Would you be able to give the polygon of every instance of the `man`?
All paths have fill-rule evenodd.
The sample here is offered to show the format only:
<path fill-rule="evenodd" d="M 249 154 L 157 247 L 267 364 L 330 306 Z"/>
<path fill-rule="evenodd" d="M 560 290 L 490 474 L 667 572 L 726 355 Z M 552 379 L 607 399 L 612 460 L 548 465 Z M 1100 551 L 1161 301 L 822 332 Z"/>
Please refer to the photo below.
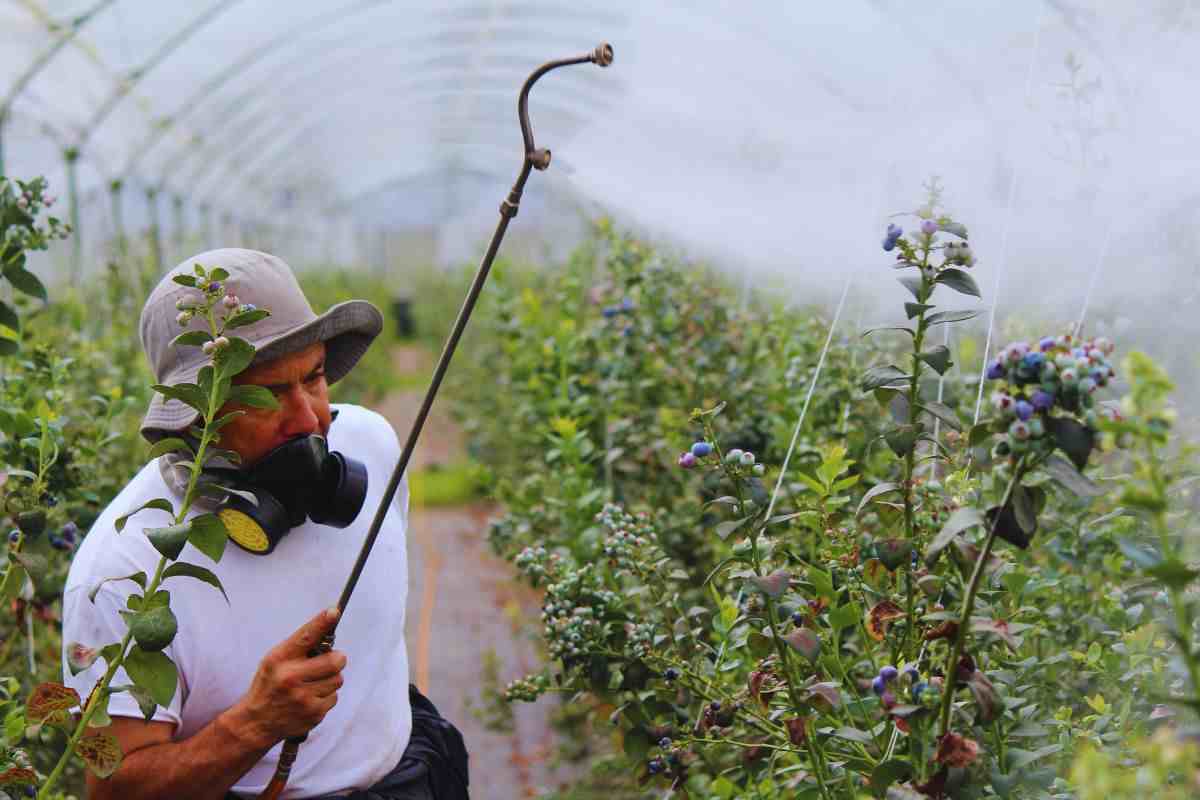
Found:
<path fill-rule="evenodd" d="M 256 360 L 233 381 L 267 387 L 279 402 L 276 410 L 229 405 L 220 412 L 245 411 L 220 431 L 219 447 L 239 454 L 241 467 L 224 460 L 216 464 L 246 474 L 276 448 L 314 434 L 326 438 L 328 451 L 362 463 L 367 473 L 366 496 L 356 517 L 344 529 L 305 520 L 288 531 L 265 556 L 230 544 L 218 564 L 188 543 L 179 559 L 215 571 L 229 597 L 200 581 L 172 577 L 165 582 L 179 631 L 165 651 L 178 667 L 179 679 L 173 702 L 147 722 L 130 693 L 113 694 L 107 707 L 125 760 L 106 781 L 87 774 L 90 798 L 201 800 L 257 796 L 272 778 L 283 739 L 307 734 L 283 795 L 286 799 L 343 796 L 366 800 L 466 798 L 466 755 L 459 735 L 414 688 L 411 700 L 405 644 L 407 483 L 402 483 L 364 569 L 332 652 L 309 659 L 308 653 L 335 624 L 336 604 L 399 456 L 398 438 L 385 419 L 364 407 L 328 403 L 328 386 L 347 374 L 382 329 L 382 314 L 365 300 L 340 303 L 317 317 L 287 264 L 273 256 L 240 248 L 200 254 L 167 273 L 147 300 L 140 319 L 141 340 L 158 384 L 191 383 L 207 359 L 198 348 L 169 346 L 181 331 L 176 302 L 196 300 L 200 292 L 173 282 L 173 275 L 192 274 L 193 264 L 229 272 L 221 290 L 235 302 L 269 310 L 267 318 L 229 332 L 256 346 Z M 166 521 L 161 511 L 141 511 L 119 535 L 113 521 L 157 496 L 181 504 L 190 476 L 181 450 L 150 461 L 100 515 L 73 560 L 64 595 L 64 646 L 75 641 L 95 648 L 120 640 L 126 628 L 120 613 L 135 585 L 130 581 L 105 581 L 92 601 L 87 595 L 104 579 L 154 571 L 160 556 L 140 530 Z M 200 417 L 187 405 L 155 394 L 140 430 L 150 443 L 168 436 L 185 437 Z M 86 697 L 106 667 L 100 661 L 75 677 L 64 665 L 65 682 Z M 222 501 L 201 496 L 192 512 L 218 511 Z M 122 669 L 112 684 L 130 683 Z"/>

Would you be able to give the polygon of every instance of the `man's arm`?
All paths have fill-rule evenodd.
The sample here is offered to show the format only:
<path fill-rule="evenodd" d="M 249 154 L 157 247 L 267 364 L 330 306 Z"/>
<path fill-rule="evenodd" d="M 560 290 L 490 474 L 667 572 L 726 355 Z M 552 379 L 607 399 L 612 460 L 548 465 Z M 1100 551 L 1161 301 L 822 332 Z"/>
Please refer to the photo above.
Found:
<path fill-rule="evenodd" d="M 304 734 L 316 726 L 336 703 L 346 656 L 337 650 L 311 659 L 306 655 L 333 626 L 337 615 L 325 610 L 268 653 L 260 663 L 246 696 L 186 740 L 172 741 L 174 724 L 116 717 L 107 731 L 117 738 L 125 757 L 115 774 L 101 781 L 89 772 L 86 780 L 90 800 L 222 800 L 231 787 L 281 739 Z"/>

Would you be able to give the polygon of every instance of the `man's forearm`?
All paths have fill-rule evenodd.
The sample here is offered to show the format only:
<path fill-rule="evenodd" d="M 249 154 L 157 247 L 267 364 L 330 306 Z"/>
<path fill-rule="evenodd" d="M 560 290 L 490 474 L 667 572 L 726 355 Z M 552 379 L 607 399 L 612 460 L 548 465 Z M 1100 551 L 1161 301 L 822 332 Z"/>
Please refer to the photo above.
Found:
<path fill-rule="evenodd" d="M 89 794 L 92 800 L 158 800 L 169 797 L 173 800 L 223 800 L 232 786 L 267 753 L 274 744 L 253 733 L 253 727 L 236 707 L 221 714 L 191 737 L 183 740 L 154 744 L 136 750 L 125 757 L 116 773 L 108 779 L 91 784 Z"/>

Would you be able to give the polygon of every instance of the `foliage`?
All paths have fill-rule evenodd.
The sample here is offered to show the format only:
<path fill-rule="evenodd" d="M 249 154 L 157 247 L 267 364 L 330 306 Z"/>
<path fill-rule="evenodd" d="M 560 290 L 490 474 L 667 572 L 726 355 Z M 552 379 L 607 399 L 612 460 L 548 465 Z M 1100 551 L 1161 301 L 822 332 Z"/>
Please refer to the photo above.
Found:
<path fill-rule="evenodd" d="M 509 697 L 529 701 L 551 691 L 612 724 L 637 783 L 705 797 L 1068 796 L 1076 754 L 1096 747 L 1117 763 L 1145 754 L 1129 745 L 1150 732 L 1165 672 L 1174 659 L 1153 622 L 1167 597 L 1132 574 L 1125 537 L 1134 521 L 1101 488 L 1120 479 L 1124 456 L 1108 426 L 1136 418 L 1095 403 L 1093 394 L 1117 379 L 1107 362 L 1110 343 L 1059 336 L 1004 348 L 989 376 L 1001 386 L 988 417 L 968 426 L 977 384 L 950 374 L 951 353 L 924 344 L 929 329 L 970 316 L 933 307 L 934 290 L 979 296 L 968 270 L 975 261 L 964 226 L 937 208 L 935 188 L 907 238 L 896 224 L 884 239 L 914 300 L 905 305 L 911 324 L 896 331 L 906 348 L 866 343 L 833 345 L 791 462 L 786 447 L 829 323 L 766 306 L 742 315 L 720 281 L 669 261 L 654 249 L 603 226 L 565 268 L 515 287 L 505 274 L 496 280 L 460 383 L 496 389 L 459 394 L 476 453 L 492 470 L 492 489 L 507 511 L 491 530 L 492 544 L 545 592 L 541 637 L 549 660 L 545 670 L 510 684 Z M 1193 579 L 1182 558 L 1167 571 Z M 1151 568 L 1171 557 L 1143 555 Z M 1190 612 L 1175 628 L 1191 631 Z"/>

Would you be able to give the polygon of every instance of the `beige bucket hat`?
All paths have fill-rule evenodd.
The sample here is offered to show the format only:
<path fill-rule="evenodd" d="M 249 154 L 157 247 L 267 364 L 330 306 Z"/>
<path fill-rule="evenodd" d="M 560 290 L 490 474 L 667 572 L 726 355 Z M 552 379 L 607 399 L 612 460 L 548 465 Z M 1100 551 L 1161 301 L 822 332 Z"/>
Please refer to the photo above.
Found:
<path fill-rule="evenodd" d="M 331 385 L 348 374 L 383 328 L 383 315 L 372 303 L 359 299 L 338 303 L 319 316 L 314 312 L 289 265 L 274 255 L 247 249 L 227 248 L 205 252 L 187 259 L 165 275 L 148 297 L 140 318 L 140 339 L 157 383 L 168 385 L 183 382 L 195 382 L 201 367 L 209 361 L 198 347 L 170 347 L 170 342 L 183 331 L 204 329 L 204 322 L 195 318 L 185 327 L 178 325 L 176 302 L 180 299 L 195 300 L 198 291 L 173 282 L 174 275 L 191 274 L 196 263 L 208 270 L 219 267 L 230 273 L 223 283 L 226 292 L 237 296 L 241 302 L 268 310 L 271 315 L 257 322 L 236 329 L 236 335 L 249 341 L 257 350 L 253 364 L 264 362 L 301 350 L 320 340 L 326 343 L 326 376 Z M 188 405 L 155 392 L 141 426 L 142 436 L 152 443 L 186 429 L 198 419 L 198 413 Z"/>

